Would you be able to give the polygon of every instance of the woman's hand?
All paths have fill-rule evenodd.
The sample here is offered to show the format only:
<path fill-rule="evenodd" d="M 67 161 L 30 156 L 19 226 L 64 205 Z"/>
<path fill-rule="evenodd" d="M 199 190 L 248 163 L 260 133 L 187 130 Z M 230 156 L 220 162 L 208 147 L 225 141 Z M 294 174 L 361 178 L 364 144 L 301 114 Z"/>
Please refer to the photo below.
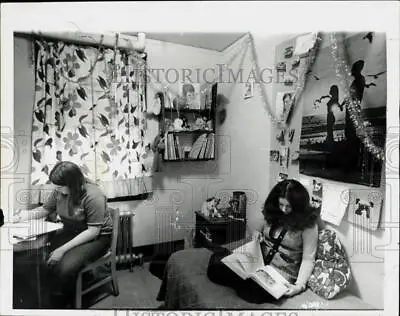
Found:
<path fill-rule="evenodd" d="M 258 231 L 254 231 L 253 234 L 252 238 L 258 242 L 262 242 L 264 239 L 263 240 L 263 235 L 262 233 Z"/>
<path fill-rule="evenodd" d="M 51 253 L 49 258 L 47 262 L 48 265 L 54 265 L 58 263 L 62 258 L 63 257 L 65 252 L 64 251 L 62 248 L 57 248 Z"/>
<path fill-rule="evenodd" d="M 288 290 L 285 294 L 285 296 L 291 297 L 296 295 L 304 291 L 304 287 L 300 286 L 302 285 L 291 284 L 287 284 L 288 288 Z"/>

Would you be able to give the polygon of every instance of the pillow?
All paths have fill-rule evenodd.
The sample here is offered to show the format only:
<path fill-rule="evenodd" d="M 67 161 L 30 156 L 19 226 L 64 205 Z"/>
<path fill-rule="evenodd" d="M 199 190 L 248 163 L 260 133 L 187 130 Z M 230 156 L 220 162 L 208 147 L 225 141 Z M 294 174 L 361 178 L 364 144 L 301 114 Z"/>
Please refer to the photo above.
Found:
<path fill-rule="evenodd" d="M 308 282 L 308 287 L 316 294 L 326 299 L 331 299 L 349 286 L 351 279 L 351 274 L 350 265 L 345 251 L 335 232 L 328 229 L 324 229 L 319 232 L 318 239 L 318 246 L 314 268 L 312 273 Z"/>

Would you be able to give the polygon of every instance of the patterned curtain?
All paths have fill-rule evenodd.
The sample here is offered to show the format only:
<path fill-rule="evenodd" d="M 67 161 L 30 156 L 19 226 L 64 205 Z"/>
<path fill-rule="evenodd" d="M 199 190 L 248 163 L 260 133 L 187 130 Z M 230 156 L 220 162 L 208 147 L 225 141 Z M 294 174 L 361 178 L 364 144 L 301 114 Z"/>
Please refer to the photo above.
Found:
<path fill-rule="evenodd" d="M 145 111 L 146 107 L 145 57 L 133 52 L 126 52 L 119 49 L 98 48 L 72 45 L 61 42 L 48 42 L 40 40 L 35 42 L 36 70 L 35 98 L 33 110 L 32 143 L 32 164 L 31 179 L 33 187 L 44 189 L 49 182 L 48 175 L 54 165 L 59 161 L 66 160 L 74 162 L 80 166 L 85 176 L 101 185 L 109 197 L 117 197 L 140 194 L 151 190 L 151 177 L 150 145 L 145 143 L 146 125 Z"/>

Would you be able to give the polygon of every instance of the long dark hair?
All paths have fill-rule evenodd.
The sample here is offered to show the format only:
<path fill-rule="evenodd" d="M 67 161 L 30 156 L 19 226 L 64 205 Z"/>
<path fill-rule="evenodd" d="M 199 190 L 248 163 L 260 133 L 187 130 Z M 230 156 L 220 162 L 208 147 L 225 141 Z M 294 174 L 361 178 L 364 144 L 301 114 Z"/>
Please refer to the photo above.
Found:
<path fill-rule="evenodd" d="M 286 179 L 275 185 L 269 194 L 265 202 L 262 212 L 266 221 L 270 225 L 276 225 L 295 230 L 302 230 L 306 228 L 311 227 L 316 223 L 319 215 L 316 209 L 310 205 L 310 197 L 306 188 L 298 181 L 291 179 Z M 285 198 L 290 203 L 292 211 L 286 215 L 279 209 L 279 198 Z"/>
<path fill-rule="evenodd" d="M 85 190 L 84 184 L 87 182 L 82 172 L 79 167 L 75 164 L 71 162 L 67 161 L 61 161 L 56 164 L 50 172 L 49 179 L 53 184 L 62 186 L 66 186 L 69 188 L 74 205 L 79 205 L 81 200 L 82 195 L 84 194 Z"/>

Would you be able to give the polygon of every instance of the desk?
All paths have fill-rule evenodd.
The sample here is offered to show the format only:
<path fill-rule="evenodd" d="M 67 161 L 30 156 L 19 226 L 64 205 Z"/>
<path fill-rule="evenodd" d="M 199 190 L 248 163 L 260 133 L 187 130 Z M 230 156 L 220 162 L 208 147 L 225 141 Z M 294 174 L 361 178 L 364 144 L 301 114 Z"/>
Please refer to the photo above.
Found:
<path fill-rule="evenodd" d="M 46 260 L 49 253 L 49 241 L 52 235 L 56 231 L 45 232 L 38 236 L 34 239 L 21 241 L 13 245 L 13 309 L 29 309 L 50 307 L 49 294 L 46 290 L 45 279 Z"/>

